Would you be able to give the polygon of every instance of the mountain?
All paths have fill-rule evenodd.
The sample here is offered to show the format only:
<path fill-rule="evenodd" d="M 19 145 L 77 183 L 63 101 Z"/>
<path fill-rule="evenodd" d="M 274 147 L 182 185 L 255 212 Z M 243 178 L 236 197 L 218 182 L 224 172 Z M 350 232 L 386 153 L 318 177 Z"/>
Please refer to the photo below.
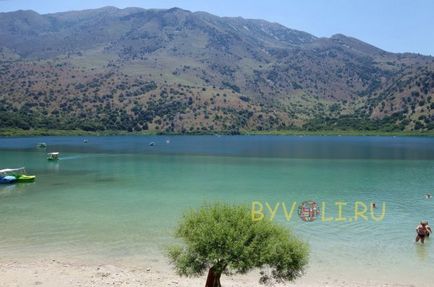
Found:
<path fill-rule="evenodd" d="M 34 128 L 100 130 L 156 131 L 164 133 L 231 132 L 288 129 L 317 130 L 434 130 L 434 57 L 406 53 L 400 54 L 390 53 L 351 37 L 337 34 L 329 38 L 321 38 L 274 23 L 241 18 L 218 17 L 204 12 L 192 12 L 177 8 L 162 10 L 153 9 L 104 7 L 99 9 L 58 13 L 41 15 L 33 11 L 19 11 L 0 14 L 0 128 Z"/>

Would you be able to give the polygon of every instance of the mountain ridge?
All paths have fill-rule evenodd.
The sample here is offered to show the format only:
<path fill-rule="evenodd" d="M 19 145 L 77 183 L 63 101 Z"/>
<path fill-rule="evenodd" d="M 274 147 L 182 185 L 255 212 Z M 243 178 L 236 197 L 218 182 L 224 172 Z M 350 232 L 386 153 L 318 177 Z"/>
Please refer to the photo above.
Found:
<path fill-rule="evenodd" d="M 284 129 L 318 130 L 329 129 L 378 130 L 434 130 L 434 58 L 412 53 L 391 53 L 354 38 L 340 34 L 319 38 L 305 32 L 291 29 L 277 23 L 239 17 L 220 17 L 204 12 L 192 12 L 179 8 L 155 9 L 102 7 L 98 9 L 42 14 L 31 11 L 0 13 L 0 113 L 1 127 L 101 130 L 107 129 L 136 131 L 147 130 L 158 132 L 230 132 Z"/>

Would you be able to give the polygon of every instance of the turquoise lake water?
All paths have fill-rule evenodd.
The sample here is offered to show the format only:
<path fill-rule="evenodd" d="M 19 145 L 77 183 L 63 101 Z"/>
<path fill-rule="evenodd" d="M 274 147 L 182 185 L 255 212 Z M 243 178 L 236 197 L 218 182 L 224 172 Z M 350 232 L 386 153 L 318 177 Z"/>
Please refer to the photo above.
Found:
<path fill-rule="evenodd" d="M 313 222 L 303 222 L 296 215 L 287 223 L 281 208 L 277 211 L 276 220 L 291 228 L 311 246 L 310 272 L 345 274 L 352 277 L 383 279 L 402 278 L 402 282 L 429 282 L 433 281 L 434 248 L 430 238 L 423 247 L 414 243 L 416 225 L 424 218 L 434 224 L 434 200 L 426 200 L 423 194 L 434 193 L 434 138 L 391 137 L 205 136 L 124 136 L 120 137 L 86 137 L 88 143 L 83 143 L 84 137 L 56 137 L 0 138 L 0 168 L 26 167 L 28 173 L 38 175 L 34 183 L 10 185 L 0 185 L 0 255 L 2 259 L 42 258 L 59 255 L 75 259 L 118 262 L 164 261 L 164 248 L 173 241 L 172 231 L 185 209 L 199 206 L 206 202 L 223 201 L 251 205 L 253 201 L 272 204 L 284 202 L 289 208 L 294 201 L 298 204 L 307 199 L 326 204 L 326 216 L 337 216 L 336 200 L 346 202 L 344 210 L 345 222 L 323 222 L 320 218 Z M 373 213 L 379 217 L 384 202 L 386 206 L 384 219 L 376 223 L 367 212 L 368 220 L 354 221 L 354 204 L 357 200 L 369 206 L 374 201 L 378 207 Z M 58 162 L 46 161 L 46 151 L 36 149 L 37 142 L 47 142 L 47 151 L 58 151 L 62 154 Z"/>

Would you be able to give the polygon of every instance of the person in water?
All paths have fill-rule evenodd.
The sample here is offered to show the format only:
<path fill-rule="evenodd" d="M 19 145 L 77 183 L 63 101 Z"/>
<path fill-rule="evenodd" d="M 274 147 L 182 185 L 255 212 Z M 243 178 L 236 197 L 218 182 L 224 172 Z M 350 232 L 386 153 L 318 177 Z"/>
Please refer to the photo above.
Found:
<path fill-rule="evenodd" d="M 425 237 L 429 237 L 429 236 L 432 231 L 430 226 L 429 226 L 427 221 L 421 221 L 419 225 L 417 226 L 416 231 L 417 235 L 416 238 L 416 242 L 418 242 L 420 240 L 423 245 L 425 238 Z"/>
<path fill-rule="evenodd" d="M 428 193 L 425 195 L 426 200 L 427 199 L 431 199 L 432 198 L 432 194 Z"/>

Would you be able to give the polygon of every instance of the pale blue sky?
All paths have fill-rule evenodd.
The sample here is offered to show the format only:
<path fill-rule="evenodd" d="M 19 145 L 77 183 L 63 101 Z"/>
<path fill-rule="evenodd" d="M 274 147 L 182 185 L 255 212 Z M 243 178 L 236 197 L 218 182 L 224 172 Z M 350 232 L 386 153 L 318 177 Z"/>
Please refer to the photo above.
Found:
<path fill-rule="evenodd" d="M 316 36 L 324 36 L 328 37 L 336 33 L 340 33 L 358 38 L 388 51 L 397 52 L 412 52 L 430 55 L 434 55 L 434 1 L 430 0 L 293 0 L 268 0 L 264 1 L 254 0 L 249 1 L 239 0 L 184 0 L 180 1 L 172 0 L 68 0 L 0 0 L 0 12 L 11 11 L 22 9 L 31 9 L 41 13 L 48 13 L 62 11 L 95 8 L 111 5 L 121 8 L 127 7 L 164 8 L 178 7 L 193 11 L 204 11 L 221 16 L 241 16 L 247 18 L 257 18 L 280 23 L 288 27 L 308 32 Z"/>

